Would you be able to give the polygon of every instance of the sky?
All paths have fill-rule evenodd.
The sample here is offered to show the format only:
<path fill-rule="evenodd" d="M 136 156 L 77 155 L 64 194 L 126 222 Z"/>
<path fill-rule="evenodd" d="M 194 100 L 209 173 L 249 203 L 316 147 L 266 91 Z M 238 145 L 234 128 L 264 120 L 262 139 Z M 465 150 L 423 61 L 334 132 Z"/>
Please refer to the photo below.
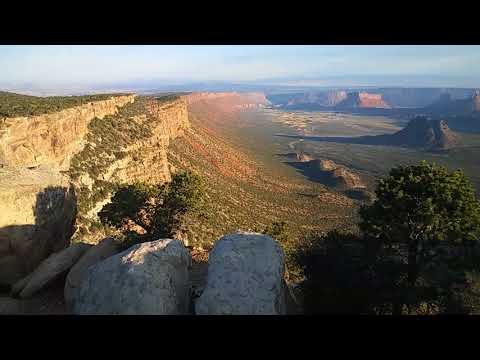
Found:
<path fill-rule="evenodd" d="M 171 83 L 205 82 L 214 81 L 307 86 L 428 86 L 451 87 L 480 87 L 480 46 L 295 46 L 280 45 L 274 46 L 249 46 L 237 45 L 227 46 L 209 45 L 175 46 L 171 45 L 141 46 L 96 45 L 54 46 L 16 46 L 0 45 L 0 86 L 48 87 L 77 86 L 81 87 L 148 82 Z"/>

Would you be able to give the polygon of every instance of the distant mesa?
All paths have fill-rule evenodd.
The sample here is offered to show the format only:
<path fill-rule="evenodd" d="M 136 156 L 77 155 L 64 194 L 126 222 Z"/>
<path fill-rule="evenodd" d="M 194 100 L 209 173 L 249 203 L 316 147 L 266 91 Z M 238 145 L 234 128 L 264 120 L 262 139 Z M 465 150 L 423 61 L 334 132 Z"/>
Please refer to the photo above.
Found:
<path fill-rule="evenodd" d="M 290 163 L 293 166 L 301 171 L 306 176 L 312 180 L 320 183 L 326 186 L 342 193 L 349 198 L 361 201 L 369 201 L 373 198 L 373 194 L 368 189 L 361 177 L 351 170 L 344 166 L 337 164 L 333 161 L 328 159 L 313 159 L 307 155 L 302 155 L 310 159 L 302 162 Z"/>
<path fill-rule="evenodd" d="M 347 91 L 325 91 L 327 92 L 310 93 L 300 94 L 300 96 L 292 98 L 287 102 L 286 106 L 293 106 L 301 104 L 316 104 L 323 107 L 333 107 L 347 98 Z"/>
<path fill-rule="evenodd" d="M 473 97 L 472 101 L 473 103 L 473 107 L 474 111 L 479 112 L 480 110 L 480 90 L 476 90 Z"/>
<path fill-rule="evenodd" d="M 292 135 L 276 134 L 280 136 L 329 142 L 355 144 L 395 146 L 414 148 L 430 151 L 446 150 L 457 146 L 459 138 L 457 134 L 451 130 L 445 120 L 436 120 L 423 116 L 415 116 L 408 124 L 405 128 L 393 134 L 373 135 L 354 137 L 333 137 L 312 136 Z"/>
<path fill-rule="evenodd" d="M 342 90 L 331 90 L 333 91 L 312 92 L 306 93 L 270 95 L 269 98 L 277 107 L 284 107 L 290 109 L 321 109 L 342 110 L 364 108 L 368 108 L 391 109 L 392 107 L 388 102 L 383 99 L 382 94 L 365 92 L 366 91 L 349 92 Z"/>
<path fill-rule="evenodd" d="M 355 138 L 357 143 L 376 145 L 388 145 L 422 149 L 432 151 L 449 149 L 455 147 L 458 142 L 458 137 L 456 133 L 451 130 L 445 120 L 436 120 L 423 116 L 417 116 L 410 121 L 405 128 L 393 134 L 389 134 L 374 136 L 367 136 Z"/>
<path fill-rule="evenodd" d="M 472 96 L 467 98 L 461 99 L 453 99 L 449 93 L 442 94 L 438 99 L 430 105 L 425 108 L 429 113 L 447 115 L 464 115 L 473 113 L 480 112 L 480 90 L 475 90 Z"/>
<path fill-rule="evenodd" d="M 381 94 L 377 94 L 365 92 L 353 92 L 347 94 L 346 98 L 335 106 L 336 109 L 343 109 L 366 108 L 375 108 L 388 109 L 393 108 L 383 99 Z"/>
<path fill-rule="evenodd" d="M 268 100 L 276 107 L 291 109 L 316 109 L 333 108 L 333 107 L 347 98 L 347 92 L 343 90 L 334 90 L 330 91 L 313 92 L 282 94 L 272 94 L 268 96 Z"/>

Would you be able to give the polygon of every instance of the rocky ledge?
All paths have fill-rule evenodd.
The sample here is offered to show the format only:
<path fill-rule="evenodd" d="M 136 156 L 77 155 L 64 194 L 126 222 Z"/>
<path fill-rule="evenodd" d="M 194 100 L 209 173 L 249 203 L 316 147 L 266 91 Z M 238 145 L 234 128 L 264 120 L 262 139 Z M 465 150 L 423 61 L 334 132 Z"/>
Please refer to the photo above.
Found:
<path fill-rule="evenodd" d="M 300 308 L 285 278 L 285 256 L 282 249 L 274 239 L 266 235 L 256 233 L 238 232 L 224 236 L 217 241 L 210 254 L 206 272 L 194 274 L 195 265 L 192 261 L 192 253 L 179 240 L 163 239 L 135 245 L 122 252 L 114 240 L 108 238 L 96 245 L 76 244 L 53 254 L 41 263 L 36 270 L 19 281 L 13 286 L 9 297 L 0 297 L 0 314 L 41 314 L 40 306 L 34 307 L 41 302 L 35 294 L 40 294 L 55 282 L 64 283 L 64 298 L 51 300 L 66 305 L 60 313 L 69 314 L 191 315 L 281 315 L 298 313 Z"/>

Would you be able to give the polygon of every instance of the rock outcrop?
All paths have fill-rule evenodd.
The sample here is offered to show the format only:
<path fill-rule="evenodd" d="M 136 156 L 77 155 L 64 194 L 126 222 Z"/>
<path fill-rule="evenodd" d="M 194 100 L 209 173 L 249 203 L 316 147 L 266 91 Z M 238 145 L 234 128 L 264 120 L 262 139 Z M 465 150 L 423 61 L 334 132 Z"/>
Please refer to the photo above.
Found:
<path fill-rule="evenodd" d="M 179 315 L 188 313 L 189 305 L 189 268 L 191 264 L 191 255 L 179 240 L 162 239 L 156 241 L 138 244 L 119 254 L 112 256 L 90 268 L 75 297 L 73 310 L 74 314 L 98 314 Z"/>
<path fill-rule="evenodd" d="M 30 169 L 5 167 L 0 169 L 0 284 L 10 285 L 34 270 L 50 253 L 56 252 L 66 247 L 73 232 L 76 213 L 76 196 L 66 177 L 48 168 Z"/>
<path fill-rule="evenodd" d="M 372 135 L 353 137 L 337 137 L 331 136 L 327 137 L 315 136 L 303 136 L 304 140 L 309 138 L 321 141 L 354 144 L 374 145 L 397 146 L 415 148 L 430 151 L 445 150 L 455 147 L 459 141 L 459 136 L 449 128 L 447 121 L 443 120 L 434 119 L 424 116 L 416 116 L 410 120 L 406 127 L 399 131 L 392 134 Z"/>
<path fill-rule="evenodd" d="M 147 106 L 147 110 L 150 116 L 148 120 L 154 124 L 151 128 L 151 136 L 141 141 L 136 142 L 124 150 L 128 155 L 119 161 L 117 168 L 113 163 L 109 172 L 103 176 L 103 180 L 110 180 L 109 175 L 119 181 L 126 183 L 131 183 L 137 181 L 141 181 L 149 183 L 162 183 L 171 180 L 170 168 L 167 156 L 167 149 L 171 141 L 180 136 L 190 127 L 186 102 L 182 99 L 165 104 L 157 104 L 153 102 Z"/>
<path fill-rule="evenodd" d="M 75 296 L 89 268 L 94 265 L 118 253 L 120 249 L 119 244 L 112 238 L 105 238 L 96 245 L 87 250 L 85 254 L 80 259 L 70 270 L 65 280 L 64 297 L 67 308 L 72 309 Z"/>
<path fill-rule="evenodd" d="M 410 121 L 405 128 L 393 134 L 368 137 L 364 138 L 370 138 L 370 143 L 375 144 L 375 143 L 402 146 L 425 149 L 426 150 L 442 150 L 454 147 L 458 141 L 458 137 L 448 126 L 447 122 L 444 120 L 433 120 L 422 116 L 418 116 Z"/>
<path fill-rule="evenodd" d="M 151 98 L 138 97 L 133 104 L 127 105 L 120 109 L 118 115 L 106 117 L 103 121 L 94 121 L 86 138 L 87 143 L 84 150 L 73 158 L 70 173 L 76 190 L 79 194 L 79 230 L 74 236 L 74 241 L 96 243 L 106 236 L 101 232 L 91 232 L 87 230 L 91 224 L 99 221 L 97 214 L 110 200 L 115 184 L 131 184 L 135 182 L 143 182 L 151 184 L 161 184 L 171 180 L 171 169 L 167 155 L 167 149 L 173 139 L 183 135 L 184 131 L 190 127 L 185 99 L 177 98 L 162 101 Z"/>
<path fill-rule="evenodd" d="M 152 98 L 139 98 L 134 95 L 123 95 L 66 109 L 58 112 L 35 116 L 2 119 L 0 134 L 0 285 L 11 285 L 28 275 L 50 254 L 65 248 L 75 232 L 84 223 L 80 219 L 98 220 L 96 214 L 109 199 L 114 184 L 141 181 L 152 183 L 163 183 L 171 179 L 167 151 L 170 141 L 184 132 L 189 126 L 187 107 L 184 99 L 175 98 L 156 101 Z M 103 237 L 101 233 L 75 240 L 96 242 Z M 119 134 L 125 134 L 119 146 Z"/>
<path fill-rule="evenodd" d="M 363 91 L 352 92 L 348 92 L 344 90 L 335 90 L 333 91 L 326 91 L 311 93 L 285 94 L 273 95 L 269 96 L 275 106 L 293 110 L 297 109 L 312 110 L 330 109 L 331 110 L 349 110 L 359 108 L 378 108 L 387 109 L 392 107 L 383 99 L 382 94 L 376 93 L 371 93 Z"/>
<path fill-rule="evenodd" d="M 283 250 L 272 238 L 266 235 L 255 233 L 238 232 L 223 237 L 217 241 L 209 257 L 207 284 L 202 294 L 195 303 L 195 312 L 199 315 L 278 315 L 286 313 L 286 291 L 284 280 L 285 263 Z"/>
<path fill-rule="evenodd" d="M 303 172 L 307 176 L 326 185 L 334 188 L 338 190 L 362 189 L 366 186 L 358 175 L 346 167 L 336 164 L 334 161 L 326 159 L 314 159 L 297 165 Z"/>
<path fill-rule="evenodd" d="M 471 115 L 476 113 L 480 111 L 480 90 L 475 90 L 471 96 L 465 98 L 457 99 L 453 98 L 449 93 L 442 94 L 437 100 L 428 106 L 423 109 L 426 113 L 434 115 L 444 116 L 451 115 Z"/>
<path fill-rule="evenodd" d="M 0 164 L 6 166 L 16 166 L 31 167 L 48 164 L 67 171 L 72 156 L 83 148 L 83 137 L 87 132 L 90 121 L 96 117 L 100 118 L 117 113 L 118 108 L 134 101 L 135 95 L 128 95 L 124 96 L 115 96 L 108 100 L 94 102 L 53 113 L 30 117 L 3 118 L 3 126 L 0 132 Z"/>
<path fill-rule="evenodd" d="M 78 243 L 51 255 L 41 263 L 36 270 L 18 283 L 14 285 L 13 290 L 14 296 L 19 291 L 19 297 L 24 299 L 33 297 L 32 296 L 51 282 L 56 280 L 60 276 L 68 271 L 90 247 L 88 244 Z"/>
<path fill-rule="evenodd" d="M 354 92 L 352 93 L 348 93 L 346 98 L 335 106 L 336 109 L 343 109 L 366 108 L 376 108 L 387 109 L 392 107 L 383 99 L 381 94 L 376 94 L 364 92 Z"/>

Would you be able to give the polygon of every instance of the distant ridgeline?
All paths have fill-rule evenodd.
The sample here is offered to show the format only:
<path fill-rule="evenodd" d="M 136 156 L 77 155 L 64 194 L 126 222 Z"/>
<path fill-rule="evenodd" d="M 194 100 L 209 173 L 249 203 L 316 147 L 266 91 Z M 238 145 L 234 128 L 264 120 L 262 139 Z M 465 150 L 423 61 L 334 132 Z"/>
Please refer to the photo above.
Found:
<path fill-rule="evenodd" d="M 474 89 L 448 88 L 364 88 L 366 89 L 348 90 L 350 89 L 305 92 L 297 93 L 274 94 L 266 96 L 274 106 L 291 109 L 304 107 L 314 109 L 329 108 L 333 109 L 337 107 L 344 109 L 348 107 L 383 108 L 394 108 L 398 109 L 407 108 L 414 108 L 418 109 L 427 107 L 442 99 L 444 100 L 447 95 L 449 100 L 459 100 L 463 99 L 467 101 L 479 93 Z"/>
<path fill-rule="evenodd" d="M 342 112 L 366 115 L 379 115 L 402 119 L 410 119 L 420 116 L 427 116 L 435 120 L 445 120 L 449 127 L 456 131 L 469 132 L 480 132 L 480 90 L 471 89 L 410 88 L 371 88 L 353 92 L 345 90 L 339 90 L 271 95 L 267 97 L 273 107 L 288 110 L 319 111 L 329 111 Z"/>

